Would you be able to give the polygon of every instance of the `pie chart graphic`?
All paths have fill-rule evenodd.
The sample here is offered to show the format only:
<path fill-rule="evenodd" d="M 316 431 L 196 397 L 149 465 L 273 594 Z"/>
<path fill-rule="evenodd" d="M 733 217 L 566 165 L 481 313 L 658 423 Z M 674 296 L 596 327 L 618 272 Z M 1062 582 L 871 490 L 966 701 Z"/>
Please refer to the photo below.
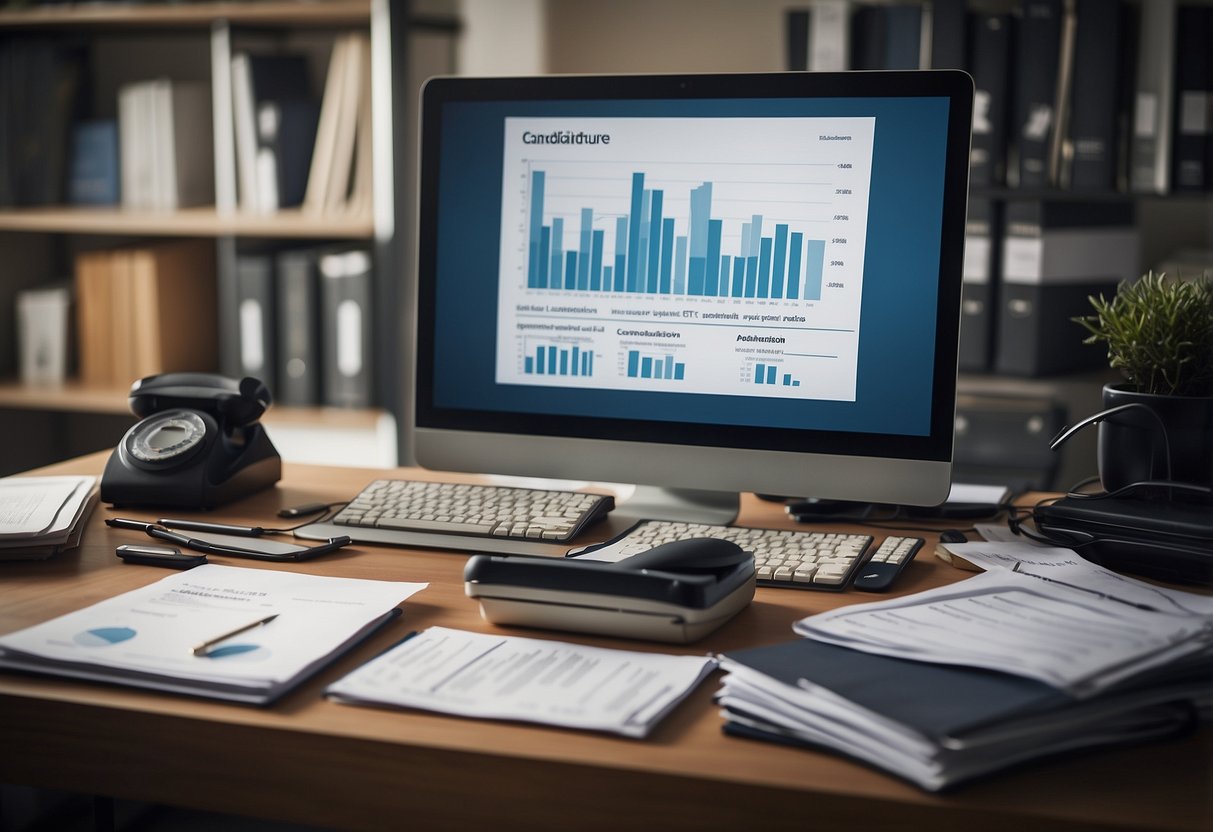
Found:
<path fill-rule="evenodd" d="M 100 627 L 87 630 L 77 634 L 73 639 L 77 644 L 87 647 L 103 647 L 127 641 L 136 635 L 136 631 L 129 627 Z"/>

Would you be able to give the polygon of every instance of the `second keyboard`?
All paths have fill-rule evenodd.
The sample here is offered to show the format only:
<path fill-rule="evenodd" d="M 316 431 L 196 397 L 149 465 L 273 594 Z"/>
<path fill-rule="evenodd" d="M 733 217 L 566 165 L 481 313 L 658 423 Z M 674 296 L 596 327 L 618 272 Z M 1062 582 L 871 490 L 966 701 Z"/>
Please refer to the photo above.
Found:
<path fill-rule="evenodd" d="M 588 551 L 577 556 L 595 560 L 618 561 L 667 542 L 696 537 L 711 537 L 729 540 L 755 555 L 757 582 L 761 585 L 823 590 L 843 590 L 849 583 L 874 538 L 867 535 L 801 531 L 772 530 L 666 521 L 644 521 L 622 536 L 600 548 Z"/>

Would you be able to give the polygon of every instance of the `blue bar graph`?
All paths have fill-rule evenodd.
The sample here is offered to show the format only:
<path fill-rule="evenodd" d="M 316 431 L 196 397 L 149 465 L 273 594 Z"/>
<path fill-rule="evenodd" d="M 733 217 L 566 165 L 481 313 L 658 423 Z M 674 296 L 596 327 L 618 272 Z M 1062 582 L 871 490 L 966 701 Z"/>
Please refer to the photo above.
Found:
<path fill-rule="evenodd" d="M 575 376 L 587 377 L 593 375 L 594 364 L 592 350 L 582 349 L 580 345 L 556 344 L 544 344 L 535 347 L 531 353 L 524 356 L 524 373 L 530 375 Z"/>
<path fill-rule="evenodd" d="M 638 350 L 629 350 L 627 354 L 626 373 L 629 378 L 655 379 L 666 380 L 683 380 L 685 376 L 685 364 L 674 360 L 674 356 L 667 354 L 643 354 Z"/>
<path fill-rule="evenodd" d="M 760 362 L 754 364 L 753 383 L 757 385 L 774 385 L 778 384 L 789 387 L 800 387 L 800 380 L 796 379 L 789 373 L 783 373 L 780 378 L 777 366 Z"/>
<path fill-rule="evenodd" d="M 556 216 L 544 223 L 545 202 L 552 186 L 543 170 L 532 170 L 530 178 L 526 286 L 532 289 L 560 289 L 591 293 L 607 292 L 683 296 L 820 300 L 825 252 L 825 240 L 808 238 L 803 231 L 794 231 L 787 222 L 773 221 L 761 214 L 751 214 L 748 220 L 729 220 L 712 216 L 713 182 L 706 181 L 675 194 L 670 188 L 648 188 L 644 171 L 633 171 L 626 215 L 584 204 L 571 216 Z M 672 215 L 670 206 L 689 205 L 686 217 Z"/>

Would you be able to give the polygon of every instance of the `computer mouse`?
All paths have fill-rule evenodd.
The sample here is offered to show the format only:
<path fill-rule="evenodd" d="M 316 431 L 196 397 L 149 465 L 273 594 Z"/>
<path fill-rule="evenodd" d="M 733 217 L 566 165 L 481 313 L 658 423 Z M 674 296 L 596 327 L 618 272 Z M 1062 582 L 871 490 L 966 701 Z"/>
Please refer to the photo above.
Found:
<path fill-rule="evenodd" d="M 752 554 L 731 541 L 715 538 L 702 537 L 679 540 L 663 544 L 620 561 L 621 566 L 632 570 L 646 569 L 673 572 L 710 572 L 733 567 L 753 558 Z"/>
<path fill-rule="evenodd" d="M 940 532 L 939 537 L 941 543 L 962 543 L 967 542 L 967 538 L 965 534 L 959 530 L 949 529 Z"/>

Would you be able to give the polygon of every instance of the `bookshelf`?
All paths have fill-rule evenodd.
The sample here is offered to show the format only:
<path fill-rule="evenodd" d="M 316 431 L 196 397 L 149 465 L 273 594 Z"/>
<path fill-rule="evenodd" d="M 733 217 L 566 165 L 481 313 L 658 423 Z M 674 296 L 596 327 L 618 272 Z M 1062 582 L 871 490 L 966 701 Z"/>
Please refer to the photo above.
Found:
<path fill-rule="evenodd" d="M 243 253 L 303 247 L 365 249 L 373 262 L 369 319 L 375 364 L 366 403 L 350 407 L 327 406 L 323 399 L 304 405 L 275 405 L 265 419 L 284 445 L 298 449 L 300 461 L 395 465 L 407 454 L 398 415 L 406 407 L 407 383 L 398 373 L 412 323 L 398 300 L 409 292 L 411 277 L 401 266 L 411 261 L 414 104 L 417 88 L 429 73 L 453 70 L 453 42 L 460 25 L 447 3 L 374 0 L 260 0 L 247 2 L 45 4 L 0 9 L 0 41 L 69 44 L 83 53 L 84 118 L 117 118 L 117 93 L 127 83 L 157 76 L 212 84 L 214 144 L 233 145 L 214 89 L 228 86 L 229 57 L 238 50 L 269 54 L 295 52 L 306 56 L 315 93 L 323 94 L 334 44 L 342 35 L 362 34 L 368 59 L 367 178 L 375 187 L 360 202 L 317 210 L 313 205 L 252 212 L 237 196 L 237 158 L 214 153 L 215 198 L 204 204 L 169 210 L 146 210 L 116 205 L 73 205 L 57 199 L 0 207 L 0 255 L 15 267 L 0 275 L 0 316 L 14 321 L 15 296 L 21 290 L 72 281 L 76 254 L 117 246 L 155 245 L 180 238 L 214 242 L 218 285 L 230 285 Z M 7 335 L 0 347 L 0 430 L 29 439 L 20 460 L 5 460 L 0 475 L 113 444 L 132 420 L 126 406 L 126 384 L 86 383 L 70 374 L 66 383 L 50 387 L 24 384 L 17 379 L 16 343 Z M 353 448 L 354 458 L 322 459 L 324 447 Z M 40 428 L 50 422 L 73 434 L 67 439 Z M 230 356 L 219 355 L 215 367 L 230 372 Z"/>

